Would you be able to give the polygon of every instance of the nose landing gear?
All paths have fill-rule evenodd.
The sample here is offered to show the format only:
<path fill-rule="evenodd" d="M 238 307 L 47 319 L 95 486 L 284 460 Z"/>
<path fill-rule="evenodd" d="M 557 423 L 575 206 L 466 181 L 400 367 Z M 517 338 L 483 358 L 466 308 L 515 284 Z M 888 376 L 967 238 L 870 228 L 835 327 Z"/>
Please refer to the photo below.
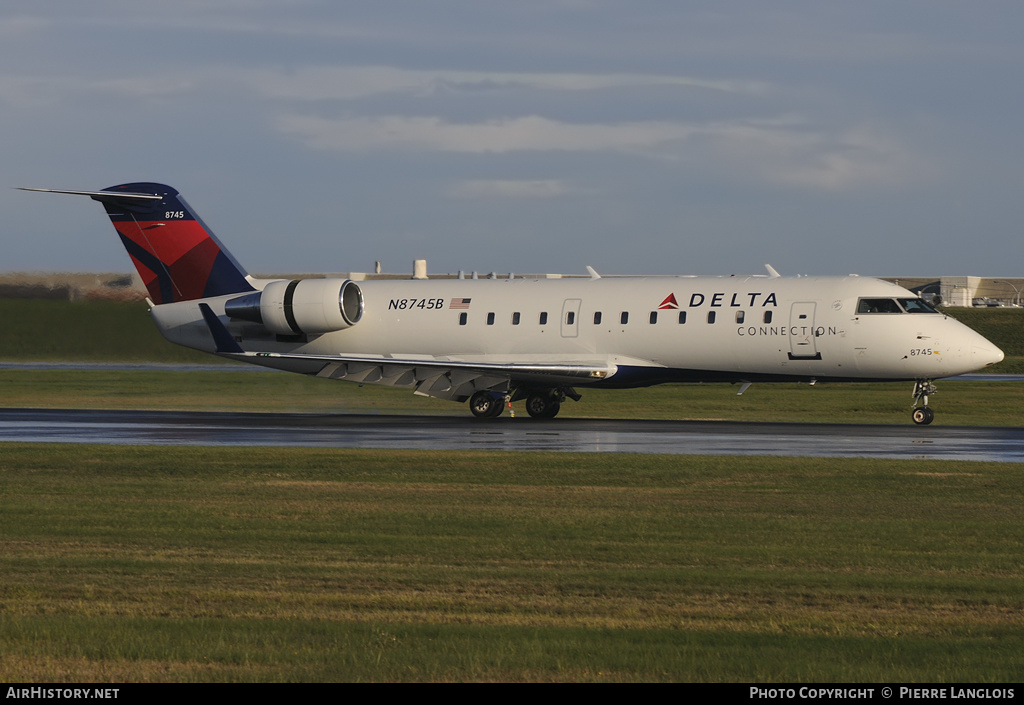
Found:
<path fill-rule="evenodd" d="M 934 412 L 927 406 L 928 402 L 928 396 L 936 393 L 937 389 L 931 380 L 918 380 L 915 384 L 913 395 L 914 399 L 914 406 L 912 414 L 913 423 L 920 425 L 929 425 L 934 419 Z"/>

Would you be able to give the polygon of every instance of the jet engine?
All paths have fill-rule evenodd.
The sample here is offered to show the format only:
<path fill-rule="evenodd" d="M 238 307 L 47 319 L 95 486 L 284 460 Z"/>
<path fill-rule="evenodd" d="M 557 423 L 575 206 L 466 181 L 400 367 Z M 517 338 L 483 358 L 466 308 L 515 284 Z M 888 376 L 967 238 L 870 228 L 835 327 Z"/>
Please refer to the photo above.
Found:
<path fill-rule="evenodd" d="M 270 282 L 262 291 L 251 293 L 226 301 L 225 312 L 229 317 L 263 324 L 269 330 L 278 335 L 320 334 L 345 329 L 359 322 L 363 313 L 364 304 L 361 290 L 353 281 L 338 279 L 309 279 L 305 280 L 283 280 Z"/>

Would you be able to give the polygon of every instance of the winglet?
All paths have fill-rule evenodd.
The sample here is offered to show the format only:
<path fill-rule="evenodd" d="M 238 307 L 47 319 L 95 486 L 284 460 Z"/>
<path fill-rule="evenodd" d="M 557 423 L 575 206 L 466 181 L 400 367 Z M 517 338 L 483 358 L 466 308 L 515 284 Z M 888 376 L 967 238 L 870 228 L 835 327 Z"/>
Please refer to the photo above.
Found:
<path fill-rule="evenodd" d="M 245 352 L 212 310 L 208 304 L 200 302 L 199 307 L 205 321 L 210 331 L 216 345 L 216 353 L 221 354 L 241 354 Z"/>
<path fill-rule="evenodd" d="M 768 272 L 770 278 L 780 278 L 781 276 L 771 265 L 766 263 L 764 266 Z"/>
<path fill-rule="evenodd" d="M 590 275 L 591 280 L 595 280 L 601 278 L 594 268 L 588 265 L 585 267 Z"/>

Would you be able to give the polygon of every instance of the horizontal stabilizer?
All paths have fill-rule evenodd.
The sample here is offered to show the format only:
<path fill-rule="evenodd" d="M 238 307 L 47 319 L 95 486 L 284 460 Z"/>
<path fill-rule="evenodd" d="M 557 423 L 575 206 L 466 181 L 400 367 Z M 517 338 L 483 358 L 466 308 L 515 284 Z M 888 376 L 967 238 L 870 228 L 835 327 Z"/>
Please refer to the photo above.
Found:
<path fill-rule="evenodd" d="M 146 200 L 163 200 L 163 195 L 142 193 L 122 192 L 96 191 L 62 190 L 38 188 L 18 187 L 19 190 L 38 192 L 89 196 L 97 200 L 131 199 Z"/>

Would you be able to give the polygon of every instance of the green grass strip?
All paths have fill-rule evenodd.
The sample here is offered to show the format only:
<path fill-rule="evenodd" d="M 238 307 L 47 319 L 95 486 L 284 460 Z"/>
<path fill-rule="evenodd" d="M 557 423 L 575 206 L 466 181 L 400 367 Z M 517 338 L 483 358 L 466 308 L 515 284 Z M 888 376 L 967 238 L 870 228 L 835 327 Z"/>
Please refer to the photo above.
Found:
<path fill-rule="evenodd" d="M 576 454 L 121 447 L 5 444 L 0 449 L 3 491 L 0 536 L 0 678 L 10 681 L 488 681 L 1019 681 L 1024 674 L 1024 463 L 1008 463 Z"/>

